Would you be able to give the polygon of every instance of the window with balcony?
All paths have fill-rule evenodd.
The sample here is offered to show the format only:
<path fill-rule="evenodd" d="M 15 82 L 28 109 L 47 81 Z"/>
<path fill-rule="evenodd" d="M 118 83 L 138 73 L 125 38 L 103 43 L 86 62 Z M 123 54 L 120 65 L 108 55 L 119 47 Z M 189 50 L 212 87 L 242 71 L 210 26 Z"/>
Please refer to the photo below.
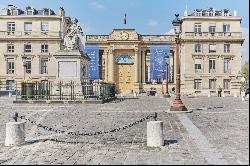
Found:
<path fill-rule="evenodd" d="M 209 33 L 215 33 L 216 29 L 216 24 L 215 23 L 211 23 L 210 25 L 209 23 Z"/>
<path fill-rule="evenodd" d="M 215 64 L 216 60 L 214 59 L 210 59 L 209 62 L 209 73 L 215 73 L 216 71 L 216 67 L 215 66 L 216 62 Z"/>
<path fill-rule="evenodd" d="M 32 48 L 31 44 L 27 43 L 29 44 L 24 44 L 24 51 L 25 53 L 29 53 L 32 52 Z"/>
<path fill-rule="evenodd" d="M 197 90 L 201 90 L 201 88 L 202 80 L 200 79 L 195 79 L 194 82 L 194 89 Z"/>
<path fill-rule="evenodd" d="M 7 34 L 9 35 L 14 34 L 16 29 L 16 25 L 15 22 L 8 22 L 7 25 Z"/>
<path fill-rule="evenodd" d="M 230 53 L 230 44 L 224 44 L 224 53 Z"/>
<path fill-rule="evenodd" d="M 230 80 L 228 79 L 224 79 L 223 82 L 223 88 L 227 90 L 231 89 L 230 88 Z"/>
<path fill-rule="evenodd" d="M 12 53 L 14 52 L 14 44 L 12 43 L 8 44 L 7 45 L 7 52 Z"/>
<path fill-rule="evenodd" d="M 14 63 L 14 58 L 8 58 L 7 61 L 7 74 L 14 74 L 14 68 L 15 70 Z"/>
<path fill-rule="evenodd" d="M 214 79 L 209 79 L 209 89 L 214 89 L 212 90 L 216 89 L 216 80 Z"/>
<path fill-rule="evenodd" d="M 216 44 L 209 44 L 209 53 L 215 53 L 216 51 Z"/>
<path fill-rule="evenodd" d="M 24 25 L 24 31 L 28 32 L 32 31 L 32 22 L 25 22 Z"/>
<path fill-rule="evenodd" d="M 223 24 L 223 31 L 224 33 L 229 32 L 230 32 L 230 24 Z"/>
<path fill-rule="evenodd" d="M 47 53 L 48 51 L 48 44 L 46 43 L 42 44 L 41 45 L 41 53 Z"/>
<path fill-rule="evenodd" d="M 195 73 L 201 73 L 202 69 L 201 67 L 202 63 L 202 59 L 195 59 Z"/>
<path fill-rule="evenodd" d="M 202 51 L 202 45 L 200 44 L 195 44 L 195 52 L 197 53 L 201 53 Z"/>
<path fill-rule="evenodd" d="M 27 60 L 26 58 L 25 65 L 25 69 L 27 74 L 31 74 L 31 60 L 29 57 Z"/>
<path fill-rule="evenodd" d="M 196 33 L 200 33 L 201 31 L 201 24 L 200 23 L 196 23 L 194 29 L 194 30 Z"/>
<path fill-rule="evenodd" d="M 229 67 L 230 63 L 230 59 L 228 58 L 226 59 L 224 59 L 224 73 L 230 73 L 230 65 Z"/>
<path fill-rule="evenodd" d="M 40 67 L 41 67 L 40 70 L 41 74 L 48 74 L 48 60 L 46 57 L 45 59 L 41 59 L 40 64 L 41 62 Z"/>

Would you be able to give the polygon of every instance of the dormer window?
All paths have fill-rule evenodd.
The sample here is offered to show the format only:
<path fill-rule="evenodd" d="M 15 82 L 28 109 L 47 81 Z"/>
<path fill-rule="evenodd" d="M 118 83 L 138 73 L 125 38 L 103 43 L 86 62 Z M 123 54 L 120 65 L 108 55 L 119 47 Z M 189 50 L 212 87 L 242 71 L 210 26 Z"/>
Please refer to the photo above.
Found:
<path fill-rule="evenodd" d="M 212 11 L 210 11 L 209 14 L 209 16 L 214 16 L 214 12 Z"/>
<path fill-rule="evenodd" d="M 19 11 L 17 10 L 11 10 L 11 15 L 19 15 Z"/>
<path fill-rule="evenodd" d="M 196 16 L 202 16 L 202 11 L 198 11 L 200 12 L 196 12 Z"/>
<path fill-rule="evenodd" d="M 33 10 L 27 10 L 26 13 L 26 15 L 33 15 Z"/>
<path fill-rule="evenodd" d="M 43 15 L 47 15 L 47 16 L 51 14 L 51 13 L 50 9 L 44 9 L 43 11 Z"/>

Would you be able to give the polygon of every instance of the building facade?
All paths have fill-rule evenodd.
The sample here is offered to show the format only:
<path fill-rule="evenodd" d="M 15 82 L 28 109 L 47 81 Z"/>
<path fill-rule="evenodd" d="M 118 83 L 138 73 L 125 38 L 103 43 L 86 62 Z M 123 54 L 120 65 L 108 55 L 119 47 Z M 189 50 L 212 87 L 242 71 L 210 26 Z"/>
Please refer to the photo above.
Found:
<path fill-rule="evenodd" d="M 220 10 L 216 10 L 213 8 L 206 9 L 208 10 L 197 9 L 190 15 L 185 14 L 183 18 L 182 31 L 181 66 L 182 93 L 190 93 L 205 94 L 207 93 L 216 94 L 219 87 L 222 88 L 225 95 L 239 95 L 241 84 L 241 77 L 240 73 L 241 69 L 241 59 L 242 55 L 241 50 L 244 39 L 243 39 L 240 25 L 241 23 L 241 18 L 237 16 L 235 10 L 233 16 L 228 9 Z"/>
<path fill-rule="evenodd" d="M 12 5 L 8 5 L 8 7 L 2 10 L 0 17 L 0 86 L 1 90 L 13 90 L 22 82 L 31 82 L 54 81 L 58 81 L 59 75 L 59 63 L 55 55 L 58 51 L 66 49 L 66 45 L 70 45 L 69 40 L 65 44 L 65 39 L 71 32 L 72 19 L 74 22 L 75 20 L 65 16 L 65 12 L 63 8 L 60 8 L 57 15 L 53 10 L 46 8 L 39 10 L 29 7 L 29 6 L 22 10 Z M 79 61 L 74 64 L 81 65 Z M 79 71 L 76 75 L 79 76 Z"/>
<path fill-rule="evenodd" d="M 190 15 L 185 11 L 182 21 L 181 47 L 180 51 L 181 69 L 181 93 L 187 94 L 208 95 L 206 94 L 216 95 L 218 87 L 222 87 L 225 95 L 240 95 L 241 47 L 244 40 L 240 28 L 241 18 L 237 16 L 235 11 L 233 17 L 228 9 L 219 11 L 212 8 L 206 10 L 197 9 Z M 160 35 L 141 35 L 134 29 L 114 29 L 110 34 L 104 35 L 86 35 L 86 51 L 91 59 L 89 69 L 84 69 L 84 75 L 88 75 L 90 79 L 116 83 L 117 93 L 145 92 L 155 87 L 160 94 L 165 90 L 166 79 L 168 79 L 169 89 L 175 86 L 175 71 L 176 47 L 174 34 Z M 71 19 L 67 18 L 63 9 L 61 7 L 57 15 L 50 9 L 45 8 L 38 10 L 28 7 L 23 11 L 11 5 L 4 9 L 0 19 L 0 85 L 7 85 L 7 89 L 13 88 L 14 85 L 24 81 L 56 81 L 58 78 L 58 70 L 57 51 L 65 49 L 65 43 L 70 46 L 70 41 L 65 40 L 65 37 L 73 38 L 71 36 L 67 36 Z M 69 74 L 65 69 L 65 77 Z"/>

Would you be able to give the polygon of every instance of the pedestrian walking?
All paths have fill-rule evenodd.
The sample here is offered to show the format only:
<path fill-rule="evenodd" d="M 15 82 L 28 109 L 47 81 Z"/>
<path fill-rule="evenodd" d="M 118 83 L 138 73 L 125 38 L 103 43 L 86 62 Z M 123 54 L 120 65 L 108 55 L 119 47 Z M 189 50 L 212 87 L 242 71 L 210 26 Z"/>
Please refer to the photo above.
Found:
<path fill-rule="evenodd" d="M 218 97 L 221 97 L 222 89 L 219 85 L 218 92 Z"/>

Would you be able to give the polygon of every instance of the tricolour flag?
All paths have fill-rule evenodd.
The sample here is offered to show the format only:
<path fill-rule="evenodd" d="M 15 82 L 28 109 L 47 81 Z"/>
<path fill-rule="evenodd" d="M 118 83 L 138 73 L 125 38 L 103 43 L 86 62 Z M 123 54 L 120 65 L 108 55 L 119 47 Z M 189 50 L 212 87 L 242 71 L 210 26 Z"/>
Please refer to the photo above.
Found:
<path fill-rule="evenodd" d="M 125 12 L 124 21 L 125 26 L 126 24 L 126 14 Z"/>

